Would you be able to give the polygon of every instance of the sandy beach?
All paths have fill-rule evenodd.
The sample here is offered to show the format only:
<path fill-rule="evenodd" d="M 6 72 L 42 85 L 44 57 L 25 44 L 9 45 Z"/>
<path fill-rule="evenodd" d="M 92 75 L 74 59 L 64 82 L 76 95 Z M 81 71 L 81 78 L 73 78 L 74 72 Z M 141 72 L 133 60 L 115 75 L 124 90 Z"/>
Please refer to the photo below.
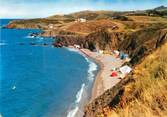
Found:
<path fill-rule="evenodd" d="M 95 99 L 96 98 L 102 94 L 108 89 L 112 88 L 114 86 L 121 80 L 118 76 L 112 77 L 111 78 L 111 73 L 112 69 L 117 68 L 119 68 L 121 65 L 122 67 L 123 61 L 118 58 L 114 57 L 113 55 L 105 54 L 100 54 L 97 52 L 91 52 L 90 50 L 86 49 L 81 49 L 80 51 L 90 57 L 94 59 L 100 66 L 100 68 L 99 73 L 98 73 L 93 86 L 91 100 Z"/>

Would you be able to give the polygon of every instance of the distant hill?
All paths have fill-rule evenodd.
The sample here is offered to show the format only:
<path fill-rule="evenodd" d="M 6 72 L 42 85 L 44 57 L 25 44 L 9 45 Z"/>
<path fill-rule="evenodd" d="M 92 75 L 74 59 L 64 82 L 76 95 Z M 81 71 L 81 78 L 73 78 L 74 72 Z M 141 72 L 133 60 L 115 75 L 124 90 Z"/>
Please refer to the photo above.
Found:
<path fill-rule="evenodd" d="M 103 11 L 105 10 L 98 11 L 93 11 L 87 10 L 73 13 L 66 15 L 55 15 L 48 17 L 49 19 L 64 20 L 74 20 L 78 18 L 83 18 L 89 20 L 107 19 L 111 19 L 116 18 L 123 20 L 127 20 L 129 19 L 125 18 L 127 16 L 132 16 L 130 15 L 137 16 L 160 16 L 162 17 L 167 16 L 167 7 L 163 6 L 158 6 L 160 7 L 157 7 L 153 9 L 146 10 L 128 11 L 121 12 L 111 11 Z M 121 15 L 122 17 L 120 17 Z M 124 18 L 122 18 L 123 16 Z"/>
<path fill-rule="evenodd" d="M 82 11 L 73 13 L 66 15 L 60 15 L 62 16 L 58 15 L 54 15 L 47 18 L 52 19 L 65 19 L 63 20 L 68 19 L 74 19 L 72 20 L 79 18 L 83 18 L 88 20 L 103 19 L 107 19 L 112 18 L 113 15 L 117 13 L 110 11 L 93 11 L 85 10 L 87 11 Z"/>
<path fill-rule="evenodd" d="M 147 23 L 154 22 L 164 22 L 164 21 L 167 16 L 167 7 L 163 6 L 161 6 L 156 8 L 147 10 L 127 11 L 122 12 L 118 11 L 106 11 L 102 10 L 98 11 L 91 11 L 89 10 L 72 13 L 63 15 L 56 15 L 50 16 L 46 18 L 34 19 L 22 20 L 18 20 L 10 22 L 8 26 L 6 27 L 11 28 L 33 28 L 48 29 L 48 28 L 50 24 L 53 25 L 55 30 L 64 30 L 73 31 L 81 33 L 87 33 L 90 31 L 95 30 L 93 31 L 98 30 L 105 27 L 109 28 L 110 27 L 112 31 L 113 29 L 111 28 L 113 27 L 108 26 L 108 20 L 112 20 L 109 22 L 113 22 L 110 24 L 116 24 L 118 27 L 119 31 L 123 31 L 121 30 L 125 28 L 132 30 L 136 30 L 139 28 L 145 27 L 150 24 L 142 24 L 143 22 Z M 76 21 L 80 18 L 86 19 L 86 23 L 84 24 L 81 22 Z M 100 21 L 95 21 L 97 20 L 102 20 Z"/>
<path fill-rule="evenodd" d="M 161 11 L 167 10 L 167 7 L 163 6 L 158 6 L 160 7 L 154 8 L 154 10 Z"/>
<path fill-rule="evenodd" d="M 146 11 L 148 15 L 155 16 L 167 17 L 167 7 L 163 6 L 162 6 L 149 10 Z"/>

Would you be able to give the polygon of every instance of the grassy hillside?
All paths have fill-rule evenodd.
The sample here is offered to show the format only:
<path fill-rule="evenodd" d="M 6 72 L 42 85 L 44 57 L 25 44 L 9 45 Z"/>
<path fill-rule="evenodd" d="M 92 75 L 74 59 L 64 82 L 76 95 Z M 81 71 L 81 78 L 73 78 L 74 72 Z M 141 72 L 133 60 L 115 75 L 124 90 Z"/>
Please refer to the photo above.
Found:
<path fill-rule="evenodd" d="M 109 11 L 94 11 L 84 10 L 86 11 L 82 11 L 73 13 L 67 15 L 63 15 L 59 16 L 61 15 L 55 15 L 48 18 L 53 19 L 61 19 L 59 18 L 63 19 L 72 18 L 70 19 L 84 18 L 88 20 L 102 19 L 100 18 L 105 19 L 112 18 L 112 17 L 114 13 L 115 12 Z"/>
<path fill-rule="evenodd" d="M 76 23 L 72 25 L 67 28 L 67 31 L 77 32 L 88 33 L 88 34 L 92 32 L 94 32 L 100 29 L 107 28 L 112 28 L 113 26 L 117 26 L 110 20 L 94 20 L 96 21 L 91 21 L 84 23 Z"/>
<path fill-rule="evenodd" d="M 122 97 L 121 104 L 124 107 L 120 109 L 119 106 L 115 109 L 115 114 L 120 117 L 121 116 L 125 116 L 130 117 L 135 116 L 142 117 L 140 116 L 147 117 L 157 117 L 155 116 L 164 117 L 167 113 L 167 44 L 161 48 L 154 53 L 149 56 L 138 66 L 136 68 L 132 77 L 134 77 L 134 82 L 130 83 L 125 86 L 125 91 Z M 133 99 L 128 99 L 128 96 L 131 96 L 134 95 Z"/>
<path fill-rule="evenodd" d="M 143 62 L 136 66 L 133 72 L 130 76 L 131 82 L 130 82 L 123 86 L 122 93 L 118 96 L 119 100 L 118 104 L 114 105 L 109 105 L 104 108 L 103 107 L 102 113 L 97 114 L 97 117 L 165 117 L 167 114 L 167 43 L 164 45 L 156 51 L 147 57 L 145 59 Z"/>
<path fill-rule="evenodd" d="M 15 20 L 11 21 L 7 27 L 10 28 L 38 28 L 36 29 L 40 28 L 44 28 L 42 29 L 48 28 L 48 25 L 51 24 L 61 24 L 61 22 L 60 21 L 51 19 L 40 18 L 38 19 L 27 19 L 23 20 L 25 19 L 21 20 Z"/>
<path fill-rule="evenodd" d="M 73 13 L 66 15 L 55 15 L 47 18 L 60 20 L 67 19 L 71 19 L 75 20 L 77 18 L 84 18 L 88 20 L 92 20 L 105 19 L 113 19 L 113 17 L 116 18 L 124 20 L 123 15 L 124 17 L 127 16 L 132 16 L 130 15 L 137 16 L 159 16 L 164 17 L 162 16 L 167 16 L 167 7 L 163 6 L 159 6 L 161 7 L 158 7 L 154 9 L 145 10 L 137 11 L 127 11 L 123 12 L 113 11 L 106 11 L 102 10 L 98 11 L 91 11 L 87 10 L 74 13 Z M 128 20 L 127 18 L 126 20 Z M 121 16 L 123 17 L 120 17 Z"/>

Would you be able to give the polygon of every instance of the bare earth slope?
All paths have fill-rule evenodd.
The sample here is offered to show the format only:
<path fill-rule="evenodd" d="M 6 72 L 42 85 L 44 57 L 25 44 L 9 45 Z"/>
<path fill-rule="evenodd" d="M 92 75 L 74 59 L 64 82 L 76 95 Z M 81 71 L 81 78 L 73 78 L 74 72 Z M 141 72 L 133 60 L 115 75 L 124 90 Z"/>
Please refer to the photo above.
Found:
<path fill-rule="evenodd" d="M 85 114 L 84 117 L 162 117 L 166 116 L 167 112 L 167 79 L 167 43 L 161 47 L 151 54 L 144 59 L 140 64 L 136 65 L 132 73 L 129 75 L 117 85 L 111 89 L 107 91 L 102 95 L 86 106 L 85 110 Z"/>

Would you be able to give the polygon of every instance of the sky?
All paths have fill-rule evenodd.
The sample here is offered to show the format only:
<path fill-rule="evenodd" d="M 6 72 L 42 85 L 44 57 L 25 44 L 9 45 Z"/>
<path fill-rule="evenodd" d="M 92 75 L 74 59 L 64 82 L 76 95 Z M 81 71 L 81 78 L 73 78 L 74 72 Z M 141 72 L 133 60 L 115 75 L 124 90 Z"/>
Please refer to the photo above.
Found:
<path fill-rule="evenodd" d="M 0 0 L 0 18 L 37 18 L 46 17 L 57 14 L 66 14 L 79 11 L 86 10 L 108 10 L 121 11 L 138 10 L 149 9 L 157 7 L 162 5 L 167 6 L 167 0 Z"/>

